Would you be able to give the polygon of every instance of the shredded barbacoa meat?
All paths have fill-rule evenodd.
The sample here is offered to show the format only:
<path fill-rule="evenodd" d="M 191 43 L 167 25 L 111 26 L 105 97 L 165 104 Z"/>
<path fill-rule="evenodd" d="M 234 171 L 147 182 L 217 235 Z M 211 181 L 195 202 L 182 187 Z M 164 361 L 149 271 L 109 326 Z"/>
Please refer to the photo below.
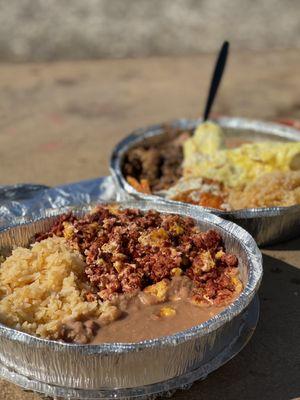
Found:
<path fill-rule="evenodd" d="M 195 283 L 194 295 L 195 301 L 219 302 L 230 297 L 235 290 L 235 276 L 237 272 L 238 260 L 236 256 L 226 252 L 222 238 L 216 231 L 212 230 L 201 232 L 192 219 L 170 214 L 162 214 L 155 211 L 142 212 L 136 209 L 121 209 L 117 207 L 100 205 L 91 213 L 79 218 L 70 213 L 61 216 L 48 232 L 36 236 L 36 240 L 41 240 L 54 235 L 65 237 L 71 246 L 79 250 L 86 262 L 86 276 L 95 288 L 95 293 L 90 293 L 87 298 L 93 300 L 98 297 L 103 300 L 110 299 L 117 293 L 125 293 L 143 289 L 148 286 L 177 275 L 186 275 Z"/>

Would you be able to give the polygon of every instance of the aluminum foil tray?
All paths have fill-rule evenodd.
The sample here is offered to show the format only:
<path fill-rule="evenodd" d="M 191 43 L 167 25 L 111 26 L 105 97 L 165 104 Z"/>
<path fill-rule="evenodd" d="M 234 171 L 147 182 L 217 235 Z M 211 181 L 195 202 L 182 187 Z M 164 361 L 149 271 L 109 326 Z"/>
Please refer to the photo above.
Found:
<path fill-rule="evenodd" d="M 255 239 L 260 246 L 267 245 L 282 241 L 287 240 L 300 234 L 300 205 L 286 207 L 272 207 L 243 209 L 238 211 L 233 211 L 227 212 L 205 207 L 195 206 L 203 211 L 216 214 L 224 218 L 235 222 L 247 230 Z M 132 186 L 128 184 L 122 172 L 122 165 L 124 156 L 129 149 L 143 143 L 158 143 L 170 139 L 170 134 L 165 134 L 165 128 L 166 124 L 161 124 L 137 130 L 120 142 L 115 148 L 112 154 L 110 165 L 112 175 L 120 191 L 119 198 L 128 198 L 128 196 L 150 201 L 154 201 L 159 196 L 151 195 L 146 195 L 135 190 Z M 267 140 L 300 141 L 300 133 L 298 130 L 277 124 L 250 120 L 239 118 L 220 118 L 217 121 L 224 130 L 227 136 L 248 140 Z M 202 121 L 200 120 L 177 120 L 168 124 L 168 126 L 185 130 L 193 130 Z M 165 200 L 171 204 L 181 203 L 176 201 Z"/>
<path fill-rule="evenodd" d="M 185 205 L 167 204 L 158 201 L 154 202 L 132 201 L 120 203 L 122 207 L 137 207 L 143 210 L 155 209 L 161 212 L 174 213 L 194 218 L 201 229 L 213 228 L 220 232 L 225 242 L 226 248 L 237 255 L 239 259 L 240 276 L 244 284 L 244 289 L 238 298 L 222 312 L 211 319 L 190 329 L 170 336 L 138 343 L 87 345 L 70 344 L 41 339 L 4 326 L 0 324 L 0 376 L 28 389 L 41 392 L 48 395 L 71 399 L 130 398 L 143 398 L 185 387 L 197 379 L 201 379 L 235 355 L 246 343 L 254 330 L 258 316 L 258 304 L 255 298 L 262 276 L 262 259 L 261 254 L 253 239 L 245 230 L 231 222 L 223 220 L 212 214 L 204 213 L 198 208 Z M 33 234 L 39 231 L 46 230 L 57 217 L 67 209 L 36 209 L 32 221 L 16 218 L 11 226 L 4 228 L 0 232 L 0 249 L 6 255 L 14 245 L 27 245 Z M 80 214 L 88 209 L 85 207 L 75 207 L 74 211 Z M 41 197 L 50 199 L 43 191 Z"/>
<path fill-rule="evenodd" d="M 100 200 L 105 201 L 111 201 L 117 198 L 116 187 L 111 177 L 102 177 L 100 178 L 73 183 L 51 188 L 42 185 L 22 184 L 7 186 L 0 186 L 0 229 L 15 223 L 16 221 L 25 222 L 40 217 L 43 210 L 48 209 L 56 210 L 58 208 L 74 205 L 86 205 Z"/>
<path fill-rule="evenodd" d="M 227 362 L 240 352 L 248 342 L 252 336 L 257 325 L 259 314 L 259 303 L 257 294 L 241 318 L 241 330 L 238 336 L 233 339 L 232 343 L 213 359 L 199 368 L 185 374 L 163 382 L 136 388 L 118 389 L 109 389 L 91 390 L 73 389 L 62 387 L 52 385 L 28 378 L 21 374 L 0 364 L 0 377 L 20 386 L 27 390 L 38 392 L 47 396 L 52 396 L 56 399 L 66 399 L 71 400 L 80 399 L 84 400 L 107 399 L 120 399 L 124 400 L 129 399 L 148 400 L 152 400 L 163 397 L 170 397 L 178 390 L 189 390 L 195 381 L 203 380 L 212 372 Z"/>

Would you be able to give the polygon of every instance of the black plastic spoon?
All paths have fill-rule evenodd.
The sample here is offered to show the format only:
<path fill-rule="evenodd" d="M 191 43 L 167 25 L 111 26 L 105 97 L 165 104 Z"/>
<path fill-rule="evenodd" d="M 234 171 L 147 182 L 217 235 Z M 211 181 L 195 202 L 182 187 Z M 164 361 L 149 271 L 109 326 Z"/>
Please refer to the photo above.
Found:
<path fill-rule="evenodd" d="M 203 121 L 206 121 L 209 117 L 211 109 L 215 99 L 220 82 L 222 78 L 226 63 L 229 49 L 229 42 L 225 41 L 222 46 L 219 53 L 217 60 L 212 78 L 205 109 L 203 116 Z"/>

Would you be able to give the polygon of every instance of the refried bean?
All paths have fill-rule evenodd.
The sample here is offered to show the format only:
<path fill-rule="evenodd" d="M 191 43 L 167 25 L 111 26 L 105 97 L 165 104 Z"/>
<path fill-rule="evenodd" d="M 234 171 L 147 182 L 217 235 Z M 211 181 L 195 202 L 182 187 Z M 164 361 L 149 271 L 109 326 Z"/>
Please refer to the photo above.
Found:
<path fill-rule="evenodd" d="M 193 284 L 189 278 L 184 277 L 176 277 L 166 284 L 167 290 L 163 298 L 153 295 L 149 292 L 138 292 L 132 295 L 124 295 L 116 297 L 112 302 L 120 311 L 120 317 L 112 323 L 106 321 L 100 318 L 98 320 L 78 321 L 72 321 L 62 326 L 60 333 L 61 337 L 64 341 L 71 341 L 79 343 L 89 343 L 94 344 L 120 342 L 126 343 L 133 343 L 149 339 L 152 339 L 176 333 L 190 328 L 206 321 L 222 311 L 226 305 L 225 301 L 222 305 L 207 305 L 200 307 L 192 302 Z M 238 290 L 233 295 L 231 301 L 237 296 Z"/>

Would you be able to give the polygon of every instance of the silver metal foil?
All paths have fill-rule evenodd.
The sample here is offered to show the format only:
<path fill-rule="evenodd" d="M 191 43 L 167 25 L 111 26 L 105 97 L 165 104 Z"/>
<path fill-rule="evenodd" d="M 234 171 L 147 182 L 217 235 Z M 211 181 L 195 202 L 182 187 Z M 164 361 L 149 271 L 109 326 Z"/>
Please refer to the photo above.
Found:
<path fill-rule="evenodd" d="M 243 229 L 232 222 L 223 220 L 212 214 L 204 213 L 198 208 L 182 204 L 166 204 L 162 202 L 130 201 L 119 203 L 123 207 L 139 208 L 143 210 L 154 209 L 161 212 L 174 213 L 194 218 L 201 229 L 205 230 L 212 228 L 220 232 L 224 240 L 227 250 L 237 255 L 239 259 L 240 276 L 244 284 L 244 289 L 238 298 L 223 311 L 206 322 L 185 331 L 161 338 L 135 343 L 119 343 L 95 345 L 86 345 L 70 344 L 41 339 L 7 327 L 0 324 L 0 376 L 29 389 L 39 391 L 49 395 L 68 398 L 85 399 L 143 397 L 157 393 L 168 391 L 192 383 L 195 379 L 203 378 L 210 372 L 221 365 L 241 349 L 250 337 L 256 325 L 258 313 L 258 306 L 254 297 L 258 289 L 262 275 L 262 258 L 259 249 L 251 236 Z M 0 233 L 0 250 L 7 255 L 14 245 L 27 245 L 30 239 L 36 232 L 46 230 L 57 216 L 66 210 L 40 210 L 32 221 L 24 222 L 24 218 L 14 220 L 14 226 L 4 228 Z M 77 207 L 73 210 L 80 214 L 88 208 Z"/>
<path fill-rule="evenodd" d="M 203 364 L 198 368 L 180 376 L 164 381 L 150 385 L 142 386 L 135 388 L 117 389 L 119 388 L 109 389 L 99 389 L 95 390 L 77 389 L 55 386 L 29 378 L 14 371 L 0 364 L 0 376 L 28 390 L 40 392 L 56 399 L 60 398 L 89 400 L 94 399 L 122 399 L 122 400 L 135 398 L 141 400 L 153 400 L 159 397 L 170 397 L 177 389 L 188 390 L 195 381 L 205 379 L 207 375 L 234 357 L 247 343 L 250 339 L 254 331 L 258 321 L 259 311 L 259 303 L 256 295 L 248 308 L 241 316 L 241 326 L 239 336 L 234 338 L 231 344 L 225 348 L 214 358 L 210 360 L 207 364 Z"/>
<path fill-rule="evenodd" d="M 101 200 L 110 201 L 115 200 L 117 195 L 115 185 L 111 177 L 102 177 L 100 178 L 73 183 L 52 188 L 40 185 L 22 184 L 11 186 L 4 186 L 0 187 L 0 228 L 13 224 L 16 220 L 21 218 L 24 222 L 40 216 L 41 212 L 46 209 L 55 209 L 72 205 L 84 205 Z"/>
<path fill-rule="evenodd" d="M 224 218 L 235 222 L 247 230 L 255 239 L 260 246 L 265 245 L 289 239 L 300 234 L 300 205 L 288 207 L 276 207 L 254 208 L 245 209 L 227 212 L 199 206 L 193 206 L 203 211 L 216 214 Z M 119 197 L 125 199 L 129 197 L 133 197 L 149 201 L 153 201 L 160 197 L 153 195 L 146 195 L 135 190 L 132 186 L 128 184 L 122 172 L 122 165 L 124 156 L 128 150 L 137 145 L 162 141 L 170 139 L 170 134 L 165 134 L 165 125 L 161 124 L 137 130 L 120 142 L 115 148 L 112 154 L 110 165 L 112 175 L 117 185 L 120 190 Z M 220 118 L 217 121 L 224 130 L 226 135 L 247 140 L 269 140 L 300 141 L 300 132 L 295 129 L 272 123 L 255 121 L 239 118 Z M 169 123 L 168 126 L 185 130 L 193 130 L 202 120 L 186 120 L 182 119 Z M 172 204 L 181 203 L 175 201 L 165 200 L 167 202 Z"/>

